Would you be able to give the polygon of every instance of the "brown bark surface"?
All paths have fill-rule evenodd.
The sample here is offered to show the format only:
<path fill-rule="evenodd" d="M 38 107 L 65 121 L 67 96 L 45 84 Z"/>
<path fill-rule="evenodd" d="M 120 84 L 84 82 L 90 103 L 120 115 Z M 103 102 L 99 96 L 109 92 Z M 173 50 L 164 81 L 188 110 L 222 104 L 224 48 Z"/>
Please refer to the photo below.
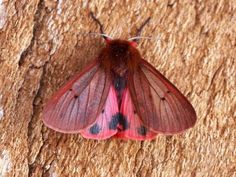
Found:
<path fill-rule="evenodd" d="M 122 1 L 116 0 L 112 1 L 44 0 L 2 0 L 0 4 L 0 176 L 7 177 L 17 176 L 21 177 L 30 176 L 74 177 L 81 176 L 91 177 L 124 176 L 154 176 L 173 177 L 178 176 L 185 177 L 189 176 L 206 177 L 229 177 L 236 176 L 236 40 L 236 0 L 211 0 L 199 1 L 179 0 L 141 1 L 130 0 Z M 155 140 L 141 142 L 112 139 L 101 141 L 83 139 L 79 134 L 69 135 L 58 133 L 45 127 L 41 121 L 43 107 L 52 94 L 72 76 L 83 68 L 87 62 L 96 56 L 104 43 L 100 36 L 86 35 L 90 32 L 99 32 L 99 28 L 89 15 L 90 10 L 96 15 L 104 25 L 107 34 L 116 38 L 126 39 L 135 35 L 136 30 L 146 18 L 151 17 L 151 21 L 143 30 L 142 36 L 153 36 L 152 40 L 142 40 L 138 47 L 144 58 L 151 63 L 180 89 L 188 98 L 196 109 L 198 119 L 195 127 L 180 135 L 168 136 L 159 135 Z"/>

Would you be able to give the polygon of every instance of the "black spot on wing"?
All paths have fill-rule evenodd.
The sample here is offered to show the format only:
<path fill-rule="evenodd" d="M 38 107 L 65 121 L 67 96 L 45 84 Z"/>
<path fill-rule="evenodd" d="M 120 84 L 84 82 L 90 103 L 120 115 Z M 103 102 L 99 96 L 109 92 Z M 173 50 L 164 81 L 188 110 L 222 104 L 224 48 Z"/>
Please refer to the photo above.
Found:
<path fill-rule="evenodd" d="M 145 136 L 146 135 L 148 130 L 147 129 L 146 127 L 142 126 L 138 128 L 137 127 L 137 131 L 139 135 Z"/>
<path fill-rule="evenodd" d="M 118 113 L 112 116 L 112 119 L 109 123 L 109 129 L 115 130 L 118 129 L 122 131 L 123 130 L 125 130 L 129 128 L 129 124 L 126 117 L 122 114 L 120 113 Z"/>
<path fill-rule="evenodd" d="M 121 125 L 123 129 L 121 130 L 127 130 L 129 128 L 129 124 L 126 117 L 121 114 L 122 116 L 119 120 L 119 124 Z"/>
<path fill-rule="evenodd" d="M 114 115 L 113 114 L 111 121 L 109 123 L 109 129 L 116 130 L 119 123 L 119 113 L 118 113 Z"/>
<path fill-rule="evenodd" d="M 97 123 L 95 124 L 91 127 L 90 127 L 89 131 L 91 134 L 95 134 L 95 135 L 99 133 L 100 132 L 100 128 L 98 124 Z"/>

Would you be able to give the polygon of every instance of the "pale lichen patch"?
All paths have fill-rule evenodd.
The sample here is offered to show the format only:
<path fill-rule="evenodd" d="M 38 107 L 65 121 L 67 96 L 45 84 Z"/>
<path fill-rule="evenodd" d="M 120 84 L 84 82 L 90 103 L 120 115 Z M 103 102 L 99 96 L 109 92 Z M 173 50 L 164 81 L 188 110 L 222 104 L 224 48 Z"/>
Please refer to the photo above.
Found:
<path fill-rule="evenodd" d="M 60 15 L 62 11 L 62 0 L 58 0 L 57 13 L 58 14 Z"/>
<path fill-rule="evenodd" d="M 5 6 L 3 0 L 0 0 L 0 29 L 2 29 L 6 22 L 7 12 L 6 14 Z"/>
<path fill-rule="evenodd" d="M 4 110 L 1 104 L 2 96 L 1 94 L 0 96 L 0 120 L 3 118 L 4 114 Z"/>
<path fill-rule="evenodd" d="M 3 118 L 4 114 L 3 108 L 1 106 L 0 108 L 0 120 Z"/>
<path fill-rule="evenodd" d="M 7 150 L 3 150 L 0 154 L 0 177 L 4 177 L 11 169 L 12 164 L 11 161 L 10 155 L 8 151 Z"/>

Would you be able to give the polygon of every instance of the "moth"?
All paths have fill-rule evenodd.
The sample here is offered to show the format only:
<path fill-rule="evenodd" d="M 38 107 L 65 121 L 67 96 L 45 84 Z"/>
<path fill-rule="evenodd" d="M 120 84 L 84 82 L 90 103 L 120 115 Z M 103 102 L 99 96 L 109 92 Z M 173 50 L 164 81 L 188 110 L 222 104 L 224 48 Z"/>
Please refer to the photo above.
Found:
<path fill-rule="evenodd" d="M 111 39 L 105 35 L 103 36 L 106 42 L 106 46 L 101 51 L 97 58 L 94 60 L 77 75 L 56 92 L 48 102 L 45 107 L 43 113 L 43 123 L 50 128 L 63 133 L 79 133 L 86 138 L 99 140 L 114 137 L 137 140 L 149 140 L 155 138 L 157 134 L 173 134 L 180 133 L 191 127 L 193 127 L 196 121 L 196 114 L 194 108 L 182 93 L 158 71 L 153 66 L 143 59 L 136 47 L 137 44 L 135 40 L 131 40 Z M 101 23 L 91 14 L 93 18 L 100 26 L 101 33 L 104 34 Z M 141 27 L 139 33 L 142 27 L 147 23 L 148 19 Z"/>

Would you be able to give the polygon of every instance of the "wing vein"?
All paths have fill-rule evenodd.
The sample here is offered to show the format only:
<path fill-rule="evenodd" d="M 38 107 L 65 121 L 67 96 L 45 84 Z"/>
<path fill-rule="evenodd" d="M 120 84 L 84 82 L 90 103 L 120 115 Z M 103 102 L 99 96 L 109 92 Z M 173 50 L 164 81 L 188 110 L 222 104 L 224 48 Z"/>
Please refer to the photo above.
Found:
<path fill-rule="evenodd" d="M 145 79 L 148 83 L 148 84 L 154 91 L 160 99 L 160 105 L 161 103 L 161 97 L 155 89 L 148 79 L 146 75 L 143 71 L 144 70 L 141 70 L 143 75 Z M 153 94 L 151 98 L 152 102 L 152 105 L 151 103 L 152 107 L 152 122 L 154 122 L 155 117 L 158 117 L 158 114 L 155 113 L 157 113 L 156 110 L 157 112 L 156 108 L 154 112 L 154 106 L 153 105 L 154 103 L 153 98 Z M 149 123 L 149 118 L 147 121 L 147 125 L 151 125 Z M 149 87 L 150 92 L 151 94 L 151 90 Z"/>
<path fill-rule="evenodd" d="M 102 98 L 102 96 L 104 93 L 106 87 L 107 81 L 107 77 L 105 73 L 104 83 L 105 81 L 104 86 L 102 91 L 101 98 Z M 99 109 L 101 109 L 101 105 L 102 99 L 101 100 L 100 98 L 99 104 L 99 108 L 98 106 L 99 110 L 98 108 L 96 115 L 100 114 L 99 113 L 98 111 L 102 111 Z M 107 100 L 107 97 L 106 98 Z"/>
<path fill-rule="evenodd" d="M 68 121 L 67 122 L 69 123 L 71 119 L 71 115 L 73 111 L 74 106 L 76 101 L 76 99 L 73 99 L 72 102 L 73 102 L 73 106 L 71 106 L 71 110 L 69 112 Z M 72 104 L 72 103 L 71 102 L 71 104 Z M 68 107 L 69 107 L 69 106 L 68 105 Z"/>
<path fill-rule="evenodd" d="M 143 72 L 143 70 L 140 70 L 144 73 L 143 74 L 146 79 L 148 83 L 155 92 L 160 99 L 162 98 L 158 93 L 150 82 L 147 78 L 146 74 Z M 156 81 L 152 79 L 157 85 L 159 84 L 155 82 Z M 150 77 L 150 79 L 151 79 L 151 78 Z M 163 90 L 163 92 L 164 92 L 164 91 Z"/>
<path fill-rule="evenodd" d="M 83 123 L 85 121 L 87 114 L 87 109 L 89 100 L 90 90 L 90 85 L 88 85 L 88 93 L 87 94 L 85 108 L 84 112 Z"/>
<path fill-rule="evenodd" d="M 59 108 L 57 112 L 55 111 L 54 113 L 58 115 L 57 117 L 60 119 L 61 119 L 61 114 L 63 107 L 67 100 L 67 98 L 69 94 L 69 93 L 68 91 L 62 101 L 62 103 L 61 103 Z M 58 103 L 60 103 L 60 101 L 58 102 L 57 103 L 55 107 L 55 109 L 57 105 L 58 107 Z"/>

